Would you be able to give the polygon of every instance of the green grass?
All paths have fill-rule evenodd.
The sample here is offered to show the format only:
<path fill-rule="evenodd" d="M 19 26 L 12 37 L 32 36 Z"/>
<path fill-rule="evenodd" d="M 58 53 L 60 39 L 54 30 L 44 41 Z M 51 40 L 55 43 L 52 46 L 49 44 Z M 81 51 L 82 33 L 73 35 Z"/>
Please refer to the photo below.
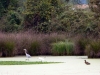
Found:
<path fill-rule="evenodd" d="M 62 63 L 60 62 L 35 62 L 23 61 L 0 61 L 0 65 L 25 65 L 38 64 L 51 64 L 58 63 Z"/>

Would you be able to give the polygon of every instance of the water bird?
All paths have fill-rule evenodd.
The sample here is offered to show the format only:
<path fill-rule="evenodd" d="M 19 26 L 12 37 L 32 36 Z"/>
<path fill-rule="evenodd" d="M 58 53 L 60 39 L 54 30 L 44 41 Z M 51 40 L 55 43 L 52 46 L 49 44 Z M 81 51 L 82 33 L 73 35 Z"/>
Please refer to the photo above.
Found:
<path fill-rule="evenodd" d="M 30 60 L 28 59 L 32 56 L 29 54 L 28 54 L 26 49 L 23 49 L 25 52 L 27 59 L 25 60 Z"/>
<path fill-rule="evenodd" d="M 86 65 L 90 65 L 90 63 L 85 60 L 84 60 Z"/>
<path fill-rule="evenodd" d="M 43 57 L 38 57 L 38 58 L 42 63 L 45 59 Z"/>

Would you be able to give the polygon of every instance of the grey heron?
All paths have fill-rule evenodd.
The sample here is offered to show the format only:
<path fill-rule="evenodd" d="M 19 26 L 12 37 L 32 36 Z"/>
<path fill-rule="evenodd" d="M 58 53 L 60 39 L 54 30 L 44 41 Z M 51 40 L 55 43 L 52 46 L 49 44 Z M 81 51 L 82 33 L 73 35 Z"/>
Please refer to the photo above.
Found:
<path fill-rule="evenodd" d="M 23 49 L 25 52 L 27 59 L 25 60 L 30 60 L 28 59 L 32 56 L 29 54 L 28 54 L 26 49 Z"/>

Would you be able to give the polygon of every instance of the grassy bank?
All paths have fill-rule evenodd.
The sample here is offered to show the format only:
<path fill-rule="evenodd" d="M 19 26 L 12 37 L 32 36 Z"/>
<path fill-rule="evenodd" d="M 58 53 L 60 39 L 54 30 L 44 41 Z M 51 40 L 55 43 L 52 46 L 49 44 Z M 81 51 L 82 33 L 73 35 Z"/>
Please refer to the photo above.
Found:
<path fill-rule="evenodd" d="M 59 62 L 31 62 L 19 61 L 0 61 L 0 65 L 25 65 L 38 64 L 50 64 L 57 63 L 61 63 Z"/>

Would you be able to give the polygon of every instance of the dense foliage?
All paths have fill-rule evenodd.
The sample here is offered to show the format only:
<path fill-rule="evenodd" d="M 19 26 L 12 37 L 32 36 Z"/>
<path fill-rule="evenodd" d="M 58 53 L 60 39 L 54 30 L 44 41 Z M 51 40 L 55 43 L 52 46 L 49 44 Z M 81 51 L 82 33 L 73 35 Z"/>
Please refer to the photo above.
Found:
<path fill-rule="evenodd" d="M 71 34 L 71 35 L 75 34 L 85 34 L 86 36 L 91 34 L 91 32 L 93 36 L 98 35 L 99 35 L 99 14 L 100 13 L 96 11 L 98 8 L 98 11 L 100 6 L 98 0 L 90 0 L 90 6 L 92 11 L 89 10 L 91 9 L 85 10 L 77 10 L 79 9 L 72 10 L 73 6 L 72 6 L 67 3 L 69 0 L 68 1 L 60 0 L 54 0 L 56 1 L 50 0 L 40 0 L 42 1 L 36 0 L 4 0 L 0 0 L 0 10 L 1 8 L 0 15 L 0 31 L 7 32 L 14 32 L 22 30 L 32 30 L 36 32 L 50 33 L 53 32 L 65 32 Z M 95 3 L 97 5 L 92 5 Z M 97 9 L 95 9 L 96 7 Z"/>
<path fill-rule="evenodd" d="M 81 36 L 81 35 L 76 37 L 72 37 L 70 38 L 65 34 L 59 34 L 55 33 L 49 34 L 40 34 L 30 33 L 26 32 L 28 33 L 10 33 L 8 34 L 0 33 L 0 57 L 16 56 L 17 55 L 25 55 L 24 50 L 22 49 L 27 49 L 29 54 L 32 56 L 41 55 L 58 55 L 56 56 L 61 55 L 86 55 L 93 58 L 96 57 L 100 57 L 100 39 L 94 39 L 90 37 L 89 36 L 86 40 L 86 38 Z"/>
<path fill-rule="evenodd" d="M 20 9 L 21 8 L 19 2 L 19 0 L 0 0 L 0 10 L 1 8 L 0 13 L 0 31 L 9 32 L 18 31 L 20 29 L 22 22 L 22 16 L 21 18 L 22 11 L 18 9 Z M 21 12 L 20 13 L 20 11 L 21 11 Z"/>
<path fill-rule="evenodd" d="M 87 42 L 86 41 L 82 39 L 78 39 L 74 51 L 75 51 L 74 54 L 84 55 L 85 53 L 91 57 L 92 56 L 96 57 L 98 55 L 99 51 L 99 47 L 97 48 L 94 47 L 98 46 L 99 42 L 96 43 L 95 41 L 98 41 L 94 39 L 100 38 L 100 12 L 99 14 L 100 8 L 100 1 L 98 0 L 89 0 L 90 2 L 89 4 L 90 8 L 84 9 L 79 9 L 73 5 L 68 2 L 71 1 L 79 1 L 77 0 L 0 0 L 0 31 L 3 32 L 12 32 L 29 31 L 39 33 L 45 33 L 49 35 L 53 33 L 54 32 L 61 34 L 63 33 L 69 37 L 75 37 L 79 35 L 80 35 L 85 38 L 89 38 L 91 37 L 93 41 L 87 44 Z M 34 52 L 34 48 L 36 50 L 35 55 L 42 54 L 50 54 L 51 47 L 51 43 L 57 43 L 58 45 L 57 41 L 56 40 L 59 40 L 62 41 L 66 39 L 59 39 L 62 37 L 56 37 L 54 38 L 49 36 L 49 37 L 44 40 L 44 37 L 41 42 L 41 39 L 39 38 L 38 40 L 32 41 L 30 39 L 28 43 L 26 40 L 28 38 L 25 38 L 19 42 L 17 42 L 18 50 L 21 50 L 26 46 L 32 54 L 33 50 Z M 11 42 L 9 44 L 13 43 L 10 45 L 7 44 L 7 47 L 13 46 L 13 47 L 11 50 L 11 54 L 9 55 L 5 54 L 8 56 L 11 56 L 13 51 L 12 49 L 15 48 L 16 48 L 16 44 Z M 45 53 L 42 51 L 43 49 L 46 51 Z M 6 44 L 4 44 L 4 48 L 6 45 Z M 91 53 L 91 48 L 93 49 Z M 45 49 L 43 48 L 45 45 Z M 7 51 L 6 49 L 6 53 L 8 53 Z M 18 54 L 21 54 L 19 53 L 15 52 Z M 1 44 L 2 46 L 2 41 Z M 29 47 L 27 46 L 30 45 Z M 36 52 L 39 51 L 41 52 Z M 8 37 L 7 35 L 6 37 Z M 19 37 L 18 39 L 20 39 Z M 15 40 L 14 42 L 16 42 Z M 38 42 L 39 40 L 39 44 Z M 19 45 L 20 43 L 20 47 Z M 47 50 L 48 48 L 48 52 Z M 42 43 L 42 46 L 41 44 Z M 2 52 L 2 49 L 1 50 Z M 34 53 L 33 54 L 34 56 Z"/>
<path fill-rule="evenodd" d="M 51 23 L 52 18 L 58 16 L 61 12 L 63 8 L 62 7 L 62 1 L 60 0 L 54 0 L 56 1 L 50 0 L 43 0 L 39 1 L 35 0 L 37 1 L 33 0 L 27 0 L 25 7 L 25 14 L 24 12 L 25 16 L 25 20 L 24 23 L 26 28 L 33 28 L 34 30 L 34 27 L 37 31 L 48 32 L 48 30 L 51 30 L 49 29 L 51 26 L 50 27 Z"/>

